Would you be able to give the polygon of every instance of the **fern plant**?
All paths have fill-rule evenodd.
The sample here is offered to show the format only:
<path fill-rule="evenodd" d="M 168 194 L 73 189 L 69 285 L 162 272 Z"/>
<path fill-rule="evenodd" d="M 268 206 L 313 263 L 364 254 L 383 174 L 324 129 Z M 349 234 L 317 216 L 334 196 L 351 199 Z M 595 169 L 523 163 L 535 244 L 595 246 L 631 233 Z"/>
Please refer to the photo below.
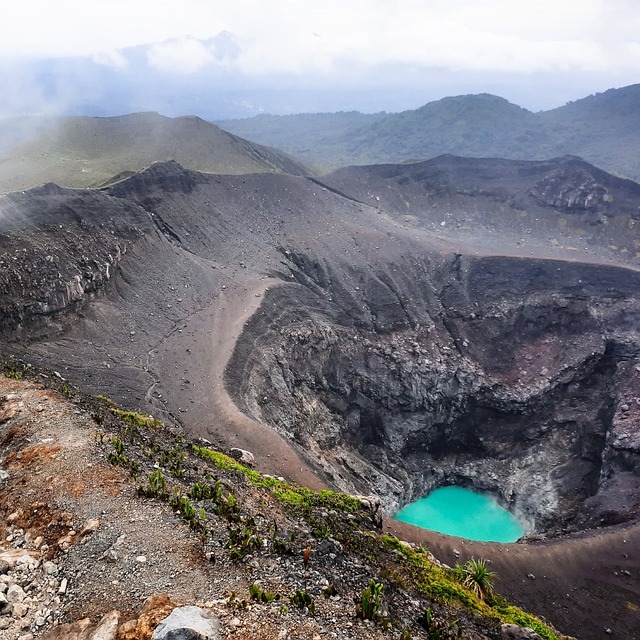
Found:
<path fill-rule="evenodd" d="M 470 589 L 480 598 L 484 598 L 487 594 L 491 594 L 493 590 L 493 585 L 497 574 L 489 570 L 485 560 L 481 560 L 470 559 L 461 567 L 463 578 L 463 584 Z"/>

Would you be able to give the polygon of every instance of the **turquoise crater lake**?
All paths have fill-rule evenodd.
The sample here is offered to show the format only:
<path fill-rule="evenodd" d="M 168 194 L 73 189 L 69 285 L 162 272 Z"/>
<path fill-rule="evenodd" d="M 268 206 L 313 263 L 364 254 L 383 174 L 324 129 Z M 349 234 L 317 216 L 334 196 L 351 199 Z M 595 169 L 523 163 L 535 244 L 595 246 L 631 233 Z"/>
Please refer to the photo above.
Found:
<path fill-rule="evenodd" d="M 514 542 L 525 533 L 524 527 L 513 515 L 499 505 L 493 497 L 458 487 L 450 486 L 435 490 L 426 497 L 408 505 L 398 512 L 394 517 L 398 520 L 434 531 L 471 540 L 500 542 L 505 543 Z"/>

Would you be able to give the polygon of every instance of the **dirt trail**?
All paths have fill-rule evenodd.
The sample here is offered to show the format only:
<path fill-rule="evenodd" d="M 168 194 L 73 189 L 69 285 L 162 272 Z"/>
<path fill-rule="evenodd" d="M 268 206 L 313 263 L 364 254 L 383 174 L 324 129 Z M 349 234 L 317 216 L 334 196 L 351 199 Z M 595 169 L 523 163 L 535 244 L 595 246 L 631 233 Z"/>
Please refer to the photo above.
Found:
<path fill-rule="evenodd" d="M 182 408 L 181 414 L 193 434 L 209 439 L 217 445 L 234 446 L 251 451 L 256 456 L 256 466 L 262 470 L 313 488 L 324 488 L 325 486 L 291 444 L 269 427 L 261 424 L 241 412 L 229 396 L 224 383 L 224 371 L 246 322 L 260 307 L 265 291 L 282 283 L 279 279 L 250 277 L 236 283 L 232 289 L 221 291 L 215 302 L 193 316 L 163 344 L 157 355 L 158 364 L 161 370 L 177 369 L 184 352 L 189 351 L 189 369 L 185 371 L 181 385 L 166 386 L 166 376 L 161 376 L 164 382 L 162 393 L 173 406 Z M 209 336 L 210 350 L 204 350 L 199 346 L 203 334 Z"/>

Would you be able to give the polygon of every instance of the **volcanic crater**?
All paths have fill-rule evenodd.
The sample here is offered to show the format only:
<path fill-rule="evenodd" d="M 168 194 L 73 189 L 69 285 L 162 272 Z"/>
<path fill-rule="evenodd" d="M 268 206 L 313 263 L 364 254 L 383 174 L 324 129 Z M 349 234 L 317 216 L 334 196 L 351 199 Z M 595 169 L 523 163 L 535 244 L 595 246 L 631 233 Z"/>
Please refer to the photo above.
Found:
<path fill-rule="evenodd" d="M 224 443 L 262 446 L 266 439 L 284 443 L 320 481 L 345 490 L 381 495 L 388 514 L 442 485 L 455 484 L 492 493 L 525 524 L 528 535 L 552 534 L 634 520 L 639 516 L 640 442 L 636 427 L 640 411 L 640 276 L 635 229 L 640 219 L 640 185 L 611 176 L 572 156 L 542 163 L 443 157 L 424 163 L 343 169 L 321 180 L 277 175 L 213 176 L 187 171 L 175 163 L 162 163 L 101 191 L 64 190 L 54 185 L 2 197 L 2 242 L 5 247 L 1 307 L 3 337 L 11 352 L 54 368 L 63 361 L 68 379 L 173 418 L 190 430 Z M 237 428 L 238 410 L 229 407 L 227 392 L 243 415 L 245 430 Z"/>
<path fill-rule="evenodd" d="M 525 524 L 528 534 L 549 534 L 631 520 L 638 516 L 639 462 L 635 428 L 640 410 L 640 377 L 637 309 L 640 273 L 617 267 L 515 257 L 444 255 L 418 258 L 414 255 L 367 272 L 329 265 L 316 257 L 284 252 L 296 284 L 274 288 L 245 328 L 226 373 L 227 385 L 240 409 L 300 445 L 333 485 L 353 491 L 382 495 L 388 514 L 442 485 L 459 485 L 492 493 Z"/>

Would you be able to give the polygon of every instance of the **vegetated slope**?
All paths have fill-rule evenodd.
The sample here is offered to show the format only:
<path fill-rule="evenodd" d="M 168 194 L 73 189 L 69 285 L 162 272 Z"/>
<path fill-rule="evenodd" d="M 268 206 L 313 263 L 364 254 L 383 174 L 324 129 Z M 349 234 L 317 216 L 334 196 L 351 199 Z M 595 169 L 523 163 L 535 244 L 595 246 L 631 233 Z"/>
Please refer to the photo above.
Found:
<path fill-rule="evenodd" d="M 237 445 L 255 452 L 260 469 L 284 477 L 379 495 L 389 511 L 433 487 L 452 482 L 489 490 L 528 521 L 533 532 L 558 535 L 584 527 L 609 527 L 611 548 L 623 545 L 624 526 L 636 537 L 638 470 L 637 420 L 639 403 L 638 248 L 634 245 L 640 199 L 636 183 L 615 178 L 573 157 L 538 163 L 445 158 L 421 164 L 346 169 L 321 181 L 285 175 L 214 176 L 189 171 L 172 162 L 162 163 L 99 192 L 50 187 L 0 198 L 3 243 L 0 322 L 5 349 L 30 361 L 43 363 L 88 389 L 162 415 L 223 446 Z M 603 559 L 602 574 L 592 579 L 592 557 L 576 542 L 576 554 L 553 560 L 578 577 L 579 591 L 568 590 L 564 581 L 534 584 L 541 613 L 579 637 L 597 639 L 604 614 L 613 632 L 633 634 L 636 576 L 619 576 L 615 603 L 601 597 L 618 559 Z M 505 584 L 517 591 L 528 571 L 505 562 L 500 569 Z M 519 592 L 520 603 L 533 595 Z"/>
<path fill-rule="evenodd" d="M 357 164 L 370 164 L 376 162 L 394 163 L 429 158 L 446 153 L 471 157 L 506 157 L 537 158 L 532 142 L 538 143 L 544 133 L 540 131 L 535 114 L 510 103 L 506 100 L 489 94 L 445 98 L 426 105 L 418 109 L 390 115 L 380 121 L 345 136 L 336 152 L 343 154 L 341 165 L 347 159 L 359 158 Z M 331 142 L 318 145 L 321 152 L 328 154 Z M 517 149 L 517 156 L 512 155 Z"/>
<path fill-rule="evenodd" d="M 222 127 L 295 154 L 302 159 L 317 166 L 333 168 L 352 164 L 393 163 L 427 159 L 443 154 L 452 154 L 473 157 L 496 157 L 518 159 L 544 159 L 565 154 L 577 155 L 605 169 L 636 179 L 640 178 L 640 162 L 635 152 L 640 142 L 640 84 L 593 95 L 548 112 L 532 113 L 496 96 L 486 94 L 451 97 L 429 103 L 418 109 L 392 114 L 368 124 L 362 115 L 361 126 L 341 127 L 342 115 L 337 113 L 335 126 L 328 115 L 322 116 L 325 139 L 319 139 L 316 130 L 307 138 L 302 130 L 294 142 L 284 133 L 291 116 L 280 117 L 277 128 L 272 126 L 270 120 L 252 119 L 219 123 Z M 359 121 L 352 115 L 354 125 Z"/>
<path fill-rule="evenodd" d="M 617 172 L 637 180 L 640 179 L 640 161 L 636 152 L 640 143 L 640 83 L 619 89 L 613 89 L 572 102 L 561 108 L 538 114 L 549 136 L 556 141 L 555 148 L 560 149 L 565 153 L 574 153 L 606 169 Z"/>
<path fill-rule="evenodd" d="M 443 566 L 427 551 L 380 532 L 379 501 L 326 491 L 315 492 L 259 472 L 142 414 L 123 410 L 108 399 L 86 396 L 49 372 L 8 368 L 9 377 L 0 376 L 0 469 L 3 483 L 0 504 L 1 557 L 9 596 L 0 609 L 1 628 L 9 638 L 27 631 L 50 640 L 65 638 L 124 638 L 148 640 L 159 623 L 180 603 L 217 618 L 222 634 L 208 637 L 232 637 L 242 640 L 271 640 L 283 632 L 304 639 L 337 632 L 343 640 L 426 639 L 442 628 L 452 637 L 499 640 L 523 626 L 533 627 L 548 640 L 561 638 L 549 625 L 514 607 L 490 588 L 476 595 L 472 584 L 464 585 L 464 572 Z M 112 633 L 92 633 L 99 619 Z"/>
<path fill-rule="evenodd" d="M 175 160 L 192 169 L 209 173 L 232 174 L 263 172 L 290 173 L 296 175 L 307 174 L 307 169 L 279 151 L 265 148 L 232 135 L 197 117 L 167 118 L 154 113 L 139 113 L 109 118 L 77 117 L 67 118 L 25 143 L 0 152 L 0 191 L 10 191 L 28 188 L 51 182 L 68 187 L 98 186 L 118 175 L 122 177 L 143 169 L 157 161 Z"/>

